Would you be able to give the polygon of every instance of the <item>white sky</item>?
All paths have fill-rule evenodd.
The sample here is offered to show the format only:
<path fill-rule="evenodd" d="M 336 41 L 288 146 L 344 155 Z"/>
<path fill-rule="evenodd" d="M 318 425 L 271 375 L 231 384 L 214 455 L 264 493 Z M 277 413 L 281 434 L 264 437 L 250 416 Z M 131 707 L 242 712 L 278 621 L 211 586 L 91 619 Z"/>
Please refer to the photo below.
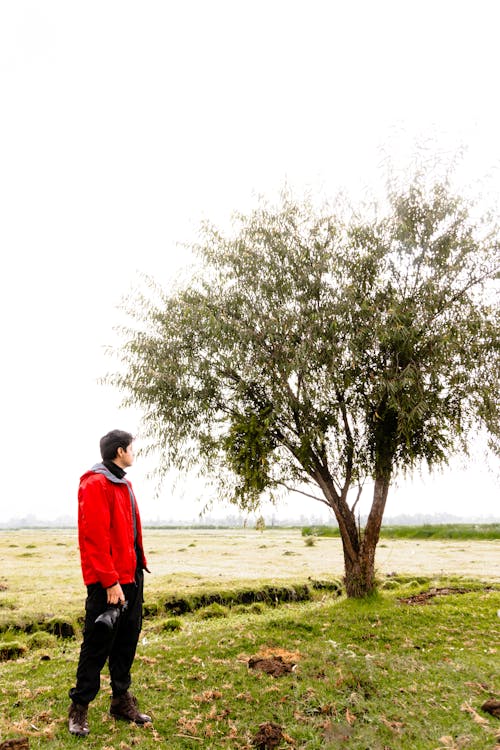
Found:
<path fill-rule="evenodd" d="M 403 162 L 413 150 L 415 138 L 428 138 L 445 157 L 464 144 L 468 150 L 462 168 L 465 187 L 488 174 L 488 193 L 500 194 L 500 118 L 498 98 L 500 4 L 494 0 L 455 1 L 325 0 L 192 0 L 135 2 L 108 0 L 2 0 L 0 7 L 0 240 L 2 263 L 0 291 L 3 349 L 0 390 L 2 419 L 0 521 L 33 513 L 42 519 L 75 514 L 78 476 L 99 458 L 98 439 L 112 427 L 137 431 L 138 416 L 119 409 L 120 395 L 96 383 L 114 365 L 103 352 L 123 318 L 117 306 L 145 271 L 165 285 L 186 259 L 177 243 L 191 239 L 202 217 L 224 222 L 232 211 L 251 208 L 257 194 L 274 195 L 284 184 L 334 194 L 340 186 L 355 192 L 378 181 L 384 152 Z M 436 480 L 403 485 L 392 492 L 387 513 L 443 512 L 498 516 L 498 480 L 478 454 L 466 470 L 459 467 Z M 204 490 L 187 480 L 174 492 L 167 488 L 157 500 L 140 460 L 130 472 L 145 518 L 194 517 Z M 285 514 L 318 511 L 303 500 L 284 509 Z"/>

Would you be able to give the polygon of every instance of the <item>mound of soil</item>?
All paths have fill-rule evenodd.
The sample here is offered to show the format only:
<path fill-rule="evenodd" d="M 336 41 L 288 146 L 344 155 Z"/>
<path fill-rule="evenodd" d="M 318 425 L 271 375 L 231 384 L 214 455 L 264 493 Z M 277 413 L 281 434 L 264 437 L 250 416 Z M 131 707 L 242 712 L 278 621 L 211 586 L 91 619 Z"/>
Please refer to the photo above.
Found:
<path fill-rule="evenodd" d="M 73 623 L 59 618 L 54 618 L 43 624 L 44 628 L 47 632 L 51 633 L 56 636 L 64 639 L 71 638 L 75 636 L 75 629 Z"/>
<path fill-rule="evenodd" d="M 256 656 L 249 659 L 248 664 L 248 668 L 264 672 L 276 678 L 293 671 L 296 665 L 295 663 L 285 661 L 281 655 L 276 656 L 260 657 Z"/>
<path fill-rule="evenodd" d="M 259 750 L 271 750 L 279 745 L 284 738 L 282 728 L 277 724 L 273 722 L 266 722 L 259 725 L 259 730 L 252 739 L 252 744 Z"/>
<path fill-rule="evenodd" d="M 259 672 L 264 672 L 273 676 L 274 677 L 280 677 L 283 675 L 293 671 L 295 664 L 285 661 L 282 656 L 271 656 L 265 659 L 261 659 L 257 657 L 253 656 L 248 660 L 248 665 L 250 669 L 255 669 Z"/>
<path fill-rule="evenodd" d="M 29 750 L 29 742 L 28 738 L 24 737 L 23 738 L 11 739 L 0 743 L 0 750 Z"/>
<path fill-rule="evenodd" d="M 488 699 L 481 707 L 482 710 L 489 713 L 497 718 L 500 718 L 500 701 L 493 699 Z"/>
<path fill-rule="evenodd" d="M 427 591 L 421 592 L 418 594 L 405 598 L 399 598 L 398 601 L 408 604 L 423 604 L 428 603 L 429 600 L 437 596 L 442 596 L 468 593 L 470 589 L 454 587 L 454 588 L 444 587 L 446 588 L 432 588 Z"/>
<path fill-rule="evenodd" d="M 286 649 L 277 647 L 269 647 L 264 645 L 260 648 L 258 653 L 250 657 L 247 661 L 248 668 L 267 673 L 275 677 L 280 677 L 286 674 L 293 672 L 301 658 L 301 654 L 297 651 L 290 651 Z"/>

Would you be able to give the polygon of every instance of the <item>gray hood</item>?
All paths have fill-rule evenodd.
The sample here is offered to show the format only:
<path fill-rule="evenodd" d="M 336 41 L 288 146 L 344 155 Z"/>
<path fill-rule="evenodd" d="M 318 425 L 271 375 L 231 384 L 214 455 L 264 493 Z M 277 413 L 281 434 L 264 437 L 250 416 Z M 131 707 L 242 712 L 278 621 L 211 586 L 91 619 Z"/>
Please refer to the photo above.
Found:
<path fill-rule="evenodd" d="M 96 473 L 102 474 L 110 481 L 114 483 L 120 484 L 124 484 L 128 485 L 127 481 L 123 478 L 121 479 L 117 477 L 109 471 L 105 465 L 101 463 L 96 463 L 90 470 L 91 472 Z"/>

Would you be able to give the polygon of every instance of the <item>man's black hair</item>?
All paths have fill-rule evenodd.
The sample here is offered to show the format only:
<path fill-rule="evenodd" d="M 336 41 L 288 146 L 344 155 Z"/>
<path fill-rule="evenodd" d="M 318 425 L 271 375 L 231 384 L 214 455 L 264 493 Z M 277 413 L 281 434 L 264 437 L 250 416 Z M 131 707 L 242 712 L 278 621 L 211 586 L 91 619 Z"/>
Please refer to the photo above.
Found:
<path fill-rule="evenodd" d="M 117 456 L 117 452 L 120 447 L 126 451 L 129 445 L 133 442 L 134 438 L 130 433 L 120 430 L 112 430 L 100 439 L 100 449 L 102 460 L 114 460 Z"/>

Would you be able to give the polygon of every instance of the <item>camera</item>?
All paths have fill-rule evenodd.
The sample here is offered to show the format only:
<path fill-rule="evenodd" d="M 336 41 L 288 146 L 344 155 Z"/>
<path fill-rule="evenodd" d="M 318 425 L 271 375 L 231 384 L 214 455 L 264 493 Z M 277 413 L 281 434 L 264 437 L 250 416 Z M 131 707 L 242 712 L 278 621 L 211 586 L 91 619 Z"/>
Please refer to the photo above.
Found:
<path fill-rule="evenodd" d="M 104 610 L 95 620 L 95 625 L 103 628 L 111 632 L 116 626 L 123 612 L 127 609 L 128 604 L 125 600 L 123 603 L 119 603 L 115 605 L 111 605 Z"/>

